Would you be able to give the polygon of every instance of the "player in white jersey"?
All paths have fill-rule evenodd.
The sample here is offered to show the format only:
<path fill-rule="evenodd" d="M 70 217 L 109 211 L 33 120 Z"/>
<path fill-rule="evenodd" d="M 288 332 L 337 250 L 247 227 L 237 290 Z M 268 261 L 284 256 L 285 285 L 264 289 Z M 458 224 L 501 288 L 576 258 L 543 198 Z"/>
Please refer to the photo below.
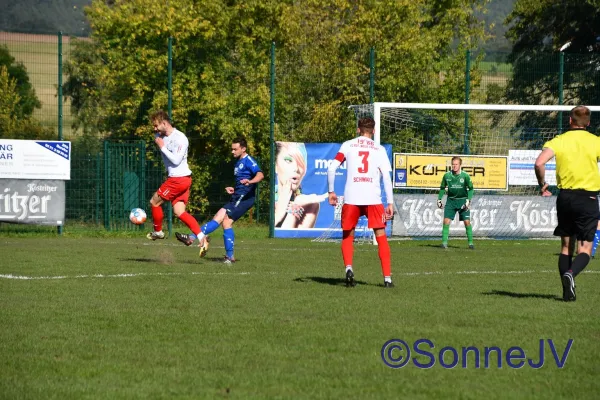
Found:
<path fill-rule="evenodd" d="M 153 195 L 150 201 L 153 221 L 154 231 L 146 235 L 149 240 L 165 239 L 162 229 L 163 215 L 162 203 L 169 200 L 172 204 L 174 214 L 196 234 L 200 233 L 200 228 L 195 218 L 185 211 L 188 200 L 192 181 L 191 176 L 191 171 L 188 166 L 187 159 L 189 142 L 186 135 L 172 126 L 168 114 L 162 110 L 158 110 L 150 116 L 151 121 L 156 132 L 155 143 L 160 149 L 162 158 L 168 173 L 168 178 Z"/>
<path fill-rule="evenodd" d="M 384 287 L 389 288 L 394 287 L 391 278 L 391 254 L 385 231 L 386 221 L 393 217 L 393 202 L 392 184 L 390 174 L 392 170 L 388 157 L 383 147 L 376 144 L 373 140 L 375 121 L 371 118 L 363 118 L 358 121 L 358 132 L 361 136 L 343 143 L 338 153 L 328 169 L 329 203 L 333 206 L 337 205 L 337 196 L 334 190 L 335 172 L 342 162 L 346 161 L 347 177 L 344 194 L 344 203 L 342 207 L 341 223 L 343 232 L 342 245 L 342 252 L 344 263 L 346 267 L 346 286 L 350 287 L 355 286 L 354 276 L 352 267 L 354 234 L 356 225 L 360 216 L 366 215 L 368 219 L 368 227 L 374 230 L 384 278 Z M 388 205 L 384 208 L 382 203 L 380 183 L 382 177 Z"/>

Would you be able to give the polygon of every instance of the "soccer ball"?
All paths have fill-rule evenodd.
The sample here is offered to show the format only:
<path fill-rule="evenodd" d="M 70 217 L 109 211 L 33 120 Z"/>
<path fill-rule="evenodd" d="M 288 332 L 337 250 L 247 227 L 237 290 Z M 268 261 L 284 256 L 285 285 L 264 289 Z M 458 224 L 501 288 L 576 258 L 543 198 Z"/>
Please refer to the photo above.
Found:
<path fill-rule="evenodd" d="M 147 217 L 146 213 L 143 209 L 139 208 L 135 208 L 131 210 L 129 217 L 130 221 L 134 224 L 139 225 L 143 224 L 146 221 Z"/>

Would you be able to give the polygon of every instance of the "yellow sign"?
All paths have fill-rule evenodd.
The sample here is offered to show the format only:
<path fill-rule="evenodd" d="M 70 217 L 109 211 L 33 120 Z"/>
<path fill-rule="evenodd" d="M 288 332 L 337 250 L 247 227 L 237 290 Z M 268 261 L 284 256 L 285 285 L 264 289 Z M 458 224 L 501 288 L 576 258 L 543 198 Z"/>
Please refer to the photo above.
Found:
<path fill-rule="evenodd" d="M 462 161 L 461 169 L 470 176 L 475 190 L 508 190 L 507 156 L 487 156 L 451 155 L 410 154 L 394 153 L 394 188 L 406 188 L 439 189 L 442 178 L 445 173 L 451 170 L 451 159 L 455 156 L 461 157 Z"/>

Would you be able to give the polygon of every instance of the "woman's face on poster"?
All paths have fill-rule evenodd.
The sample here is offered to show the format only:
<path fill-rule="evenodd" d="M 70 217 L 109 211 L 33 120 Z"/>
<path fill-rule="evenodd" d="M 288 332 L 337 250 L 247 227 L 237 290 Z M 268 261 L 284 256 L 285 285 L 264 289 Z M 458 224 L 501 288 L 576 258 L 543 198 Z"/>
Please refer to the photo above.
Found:
<path fill-rule="evenodd" d="M 286 146 L 281 148 L 278 154 L 276 162 L 278 180 L 284 185 L 290 185 L 292 190 L 297 190 L 300 186 L 301 181 L 305 173 L 304 166 L 298 162 L 298 158 L 301 158 L 301 154 L 292 147 Z"/>

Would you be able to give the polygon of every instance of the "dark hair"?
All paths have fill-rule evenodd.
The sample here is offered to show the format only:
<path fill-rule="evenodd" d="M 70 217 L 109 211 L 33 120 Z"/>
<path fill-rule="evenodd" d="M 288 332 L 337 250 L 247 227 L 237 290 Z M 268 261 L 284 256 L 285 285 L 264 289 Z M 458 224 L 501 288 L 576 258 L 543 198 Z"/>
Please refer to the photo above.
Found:
<path fill-rule="evenodd" d="M 577 106 L 571 110 L 570 116 L 573 124 L 579 127 L 587 127 L 590 123 L 590 116 L 591 114 L 590 109 L 584 106 Z"/>
<path fill-rule="evenodd" d="M 157 121 L 158 122 L 165 121 L 169 123 L 171 123 L 168 113 L 161 109 L 154 111 L 150 116 L 150 120 L 153 122 Z"/>
<path fill-rule="evenodd" d="M 453 157 L 452 157 L 451 161 L 453 162 L 454 160 L 458 160 L 461 166 L 462 164 L 462 160 L 459 156 L 455 156 Z"/>
<path fill-rule="evenodd" d="M 373 118 L 367 117 L 366 118 L 362 118 L 358 120 L 358 127 L 361 133 L 372 133 L 374 129 L 375 125 L 375 122 Z"/>
<path fill-rule="evenodd" d="M 247 148 L 247 142 L 245 138 L 246 137 L 241 136 L 237 136 L 232 142 L 232 144 L 238 143 L 241 146 L 239 147 Z"/>

